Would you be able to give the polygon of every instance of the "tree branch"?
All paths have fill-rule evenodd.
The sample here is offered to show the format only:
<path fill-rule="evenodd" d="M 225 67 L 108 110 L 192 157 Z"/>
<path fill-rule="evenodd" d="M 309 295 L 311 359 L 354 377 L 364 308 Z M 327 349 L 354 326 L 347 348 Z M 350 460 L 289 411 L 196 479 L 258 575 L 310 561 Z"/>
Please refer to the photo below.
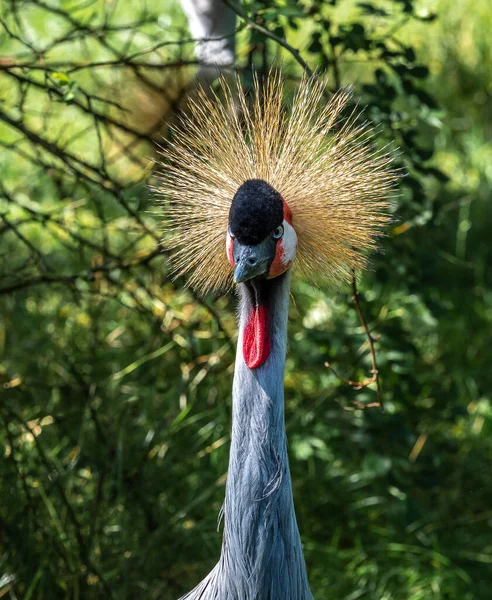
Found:
<path fill-rule="evenodd" d="M 256 30 L 277 43 L 289 52 L 309 75 L 313 75 L 313 71 L 304 60 L 297 49 L 288 44 L 286 40 L 274 34 L 264 27 L 256 22 L 252 19 L 230 0 L 223 0 L 224 4 L 237 14 L 242 19 L 248 24 L 248 27 Z"/>

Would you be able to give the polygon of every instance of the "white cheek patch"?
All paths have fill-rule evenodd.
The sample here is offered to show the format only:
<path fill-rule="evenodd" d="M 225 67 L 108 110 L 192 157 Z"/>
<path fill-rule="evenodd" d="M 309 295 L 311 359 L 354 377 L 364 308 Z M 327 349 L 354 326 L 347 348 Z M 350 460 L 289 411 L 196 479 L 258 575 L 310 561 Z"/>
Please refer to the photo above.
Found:
<path fill-rule="evenodd" d="M 281 260 L 284 265 L 290 265 L 294 260 L 296 255 L 297 245 L 297 236 L 295 231 L 293 227 L 288 222 L 284 220 L 283 223 L 284 232 L 282 240 L 283 251 L 281 256 Z"/>

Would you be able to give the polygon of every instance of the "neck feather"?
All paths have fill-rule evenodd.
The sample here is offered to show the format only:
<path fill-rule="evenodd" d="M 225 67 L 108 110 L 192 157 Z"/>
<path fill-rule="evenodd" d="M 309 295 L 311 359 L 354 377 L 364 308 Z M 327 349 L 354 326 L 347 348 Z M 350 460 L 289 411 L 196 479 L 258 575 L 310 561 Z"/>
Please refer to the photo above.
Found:
<path fill-rule="evenodd" d="M 262 294 L 268 308 L 271 345 L 270 354 L 266 362 L 256 369 L 249 369 L 245 363 L 242 351 L 244 329 L 254 296 L 252 288 L 246 284 L 240 284 L 239 336 L 233 390 L 233 417 L 231 451 L 224 509 L 224 534 L 222 554 L 219 565 L 224 583 L 223 598 L 247 598 L 251 600 L 313 600 L 308 585 L 304 559 L 295 515 L 288 459 L 284 418 L 284 379 L 290 282 L 289 272 L 281 276 L 262 283 Z"/>

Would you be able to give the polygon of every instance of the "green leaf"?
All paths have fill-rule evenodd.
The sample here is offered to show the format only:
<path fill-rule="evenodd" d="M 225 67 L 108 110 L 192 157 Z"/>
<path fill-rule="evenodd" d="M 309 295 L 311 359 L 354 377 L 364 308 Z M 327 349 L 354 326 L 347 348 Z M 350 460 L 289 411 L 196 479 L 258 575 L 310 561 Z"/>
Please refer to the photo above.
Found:
<path fill-rule="evenodd" d="M 374 477 L 379 476 L 383 476 L 391 469 L 392 463 L 391 459 L 389 457 L 374 453 L 366 455 L 363 461 L 363 469 L 369 474 Z"/>
<path fill-rule="evenodd" d="M 56 73 L 51 73 L 50 76 L 56 83 L 59 87 L 67 86 L 70 84 L 71 80 L 66 74 L 59 72 L 54 72 Z"/>

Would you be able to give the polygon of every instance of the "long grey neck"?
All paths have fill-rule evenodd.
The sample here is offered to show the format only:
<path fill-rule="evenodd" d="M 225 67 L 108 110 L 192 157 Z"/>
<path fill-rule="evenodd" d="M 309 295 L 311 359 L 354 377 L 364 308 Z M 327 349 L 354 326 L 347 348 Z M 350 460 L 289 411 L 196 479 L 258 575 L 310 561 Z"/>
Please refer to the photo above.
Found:
<path fill-rule="evenodd" d="M 287 451 L 284 417 L 284 379 L 290 282 L 290 274 L 286 274 L 262 284 L 262 293 L 266 300 L 270 323 L 271 351 L 267 361 L 261 366 L 252 370 L 246 366 L 243 356 L 242 346 L 244 330 L 254 297 L 250 285 L 240 284 L 240 297 L 239 335 L 233 389 L 233 417 L 231 450 L 224 508 L 224 530 L 222 554 L 217 568 L 220 572 L 218 579 L 223 587 L 216 596 L 221 599 L 248 600 L 313 600 L 308 584 L 304 559 L 295 514 Z"/>

